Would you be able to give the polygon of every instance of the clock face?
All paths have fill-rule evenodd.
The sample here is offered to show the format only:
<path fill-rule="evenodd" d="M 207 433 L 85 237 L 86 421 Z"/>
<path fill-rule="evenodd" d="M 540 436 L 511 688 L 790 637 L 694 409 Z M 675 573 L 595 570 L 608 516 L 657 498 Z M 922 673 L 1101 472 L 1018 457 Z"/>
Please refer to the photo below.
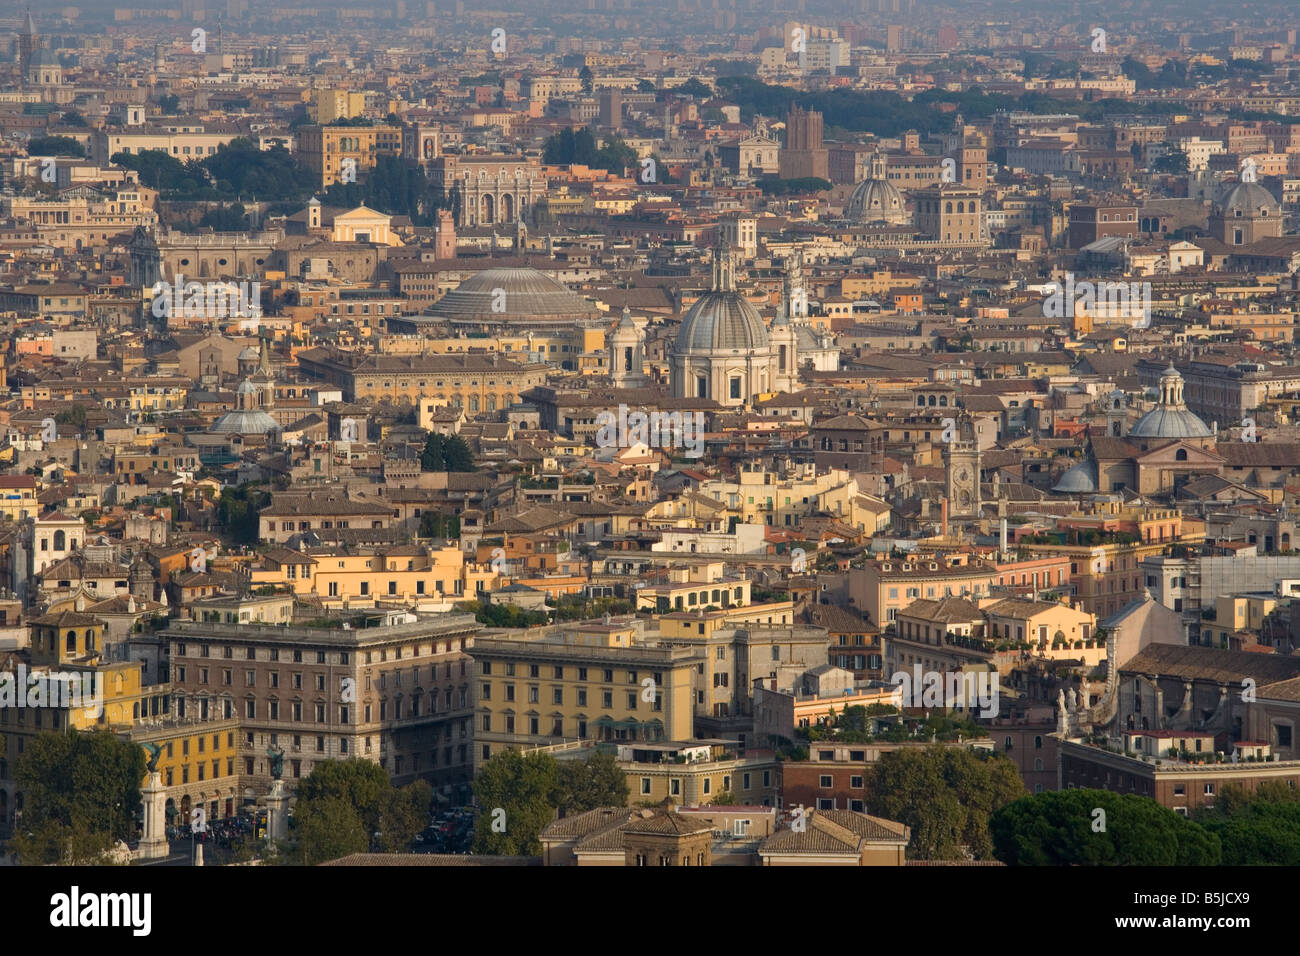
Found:
<path fill-rule="evenodd" d="M 968 479 L 968 473 L 964 468 L 958 472 L 957 476 L 958 480 L 963 482 Z"/>

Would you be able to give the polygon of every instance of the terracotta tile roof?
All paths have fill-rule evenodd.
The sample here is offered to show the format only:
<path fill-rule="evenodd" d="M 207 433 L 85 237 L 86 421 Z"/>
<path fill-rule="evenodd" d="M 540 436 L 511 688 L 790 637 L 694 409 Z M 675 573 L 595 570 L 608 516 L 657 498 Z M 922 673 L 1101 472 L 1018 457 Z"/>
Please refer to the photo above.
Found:
<path fill-rule="evenodd" d="M 1121 673 L 1136 674 L 1149 674 L 1187 680 L 1209 680 L 1219 682 L 1238 683 L 1247 677 L 1262 685 L 1284 682 L 1300 677 L 1300 657 L 1251 653 L 1191 645 L 1178 645 L 1154 643 L 1146 647 L 1121 667 Z"/>

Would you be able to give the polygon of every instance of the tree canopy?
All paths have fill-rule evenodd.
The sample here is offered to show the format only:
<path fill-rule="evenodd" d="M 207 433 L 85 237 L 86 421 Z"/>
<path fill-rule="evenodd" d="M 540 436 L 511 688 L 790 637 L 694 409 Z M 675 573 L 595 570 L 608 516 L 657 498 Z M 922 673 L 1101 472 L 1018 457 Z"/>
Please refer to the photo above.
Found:
<path fill-rule="evenodd" d="M 138 744 L 125 741 L 106 731 L 71 731 L 64 733 L 43 733 L 29 739 L 15 769 L 15 780 L 25 799 L 20 831 L 12 843 L 25 863 L 94 862 L 117 841 L 130 841 L 136 834 L 136 814 L 141 802 L 141 786 L 146 770 L 145 752 Z"/>
<path fill-rule="evenodd" d="M 426 446 L 420 457 L 422 471 L 472 472 L 477 470 L 473 462 L 473 456 L 466 441 L 458 435 L 444 436 L 436 432 L 431 432 L 426 441 Z"/>
<path fill-rule="evenodd" d="M 111 161 L 117 166 L 138 171 L 143 185 L 160 190 L 166 198 L 176 200 L 255 199 L 269 201 L 282 201 L 307 198 L 311 192 L 311 176 L 282 145 L 263 150 L 248 138 L 240 137 L 218 147 L 216 154 L 184 163 L 160 150 L 113 154 Z"/>
<path fill-rule="evenodd" d="M 564 129 L 548 138 L 543 148 L 543 159 L 545 163 L 559 165 L 577 164 L 606 170 L 613 174 L 622 175 L 630 168 L 639 168 L 638 155 L 618 136 L 609 136 L 603 145 L 597 147 L 595 138 L 589 128 L 584 127 L 578 130 Z"/>
<path fill-rule="evenodd" d="M 966 748 L 936 745 L 920 750 L 898 750 L 883 755 L 876 766 L 867 804 L 870 813 L 907 824 L 913 832 L 908 854 L 915 859 L 944 860 L 962 859 L 964 849 L 977 859 L 991 859 L 994 847 L 989 832 L 989 816 L 1026 792 L 1016 766 L 1005 757 L 980 753 Z"/>
<path fill-rule="evenodd" d="M 1212 807 L 1199 810 L 1192 819 L 1221 842 L 1223 865 L 1300 865 L 1300 793 L 1279 780 L 1261 782 L 1252 793 L 1237 785 L 1229 784 L 1221 788 Z"/>
<path fill-rule="evenodd" d="M 70 137 L 54 135 L 48 136 L 34 137 L 27 142 L 28 156 L 58 156 L 84 158 L 86 154 L 84 146 L 77 140 Z"/>
<path fill-rule="evenodd" d="M 238 544 L 255 544 L 259 539 L 259 512 L 270 503 L 270 495 L 249 482 L 234 488 L 223 488 L 217 507 L 217 517 L 223 528 Z"/>
<path fill-rule="evenodd" d="M 240 232 L 249 230 L 250 224 L 243 205 L 239 202 L 234 204 L 206 210 L 199 223 L 200 228 L 206 227 L 211 228 L 216 232 Z"/>
<path fill-rule="evenodd" d="M 312 864 L 368 850 L 390 853 L 403 852 L 410 849 L 416 837 L 428 824 L 433 791 L 427 782 L 419 780 L 399 789 L 393 787 L 387 771 L 379 764 L 357 758 L 346 760 L 333 760 L 317 763 L 310 775 L 299 784 L 295 810 L 297 855 L 303 863 Z"/>
<path fill-rule="evenodd" d="M 498 855 L 538 855 L 542 851 L 538 837 L 542 829 L 555 818 L 609 806 L 627 806 L 628 792 L 625 776 L 612 755 L 597 753 L 584 760 L 557 760 L 548 753 L 534 752 L 525 755 L 512 750 L 493 755 L 482 768 L 473 785 L 479 812 L 475 826 L 474 852 Z"/>
<path fill-rule="evenodd" d="M 833 188 L 833 184 L 827 180 L 817 177 L 803 177 L 790 179 L 763 179 L 758 181 L 759 189 L 766 195 L 778 196 L 828 190 Z"/>
<path fill-rule="evenodd" d="M 1040 793 L 1020 799 L 994 812 L 990 825 L 996 857 L 1009 865 L 1122 865 L 1177 866 L 1219 865 L 1221 856 L 1220 838 L 1206 829 L 1146 797 L 1100 790 L 1075 789 Z"/>
<path fill-rule="evenodd" d="M 357 183 L 337 183 L 330 186 L 323 200 L 327 204 L 347 208 L 364 205 L 392 216 L 406 215 L 416 226 L 429 226 L 436 222 L 437 211 L 446 205 L 441 191 L 427 175 L 423 165 L 409 164 L 396 156 L 378 156 L 374 166 Z"/>
<path fill-rule="evenodd" d="M 555 758 L 546 753 L 534 752 L 525 755 L 513 750 L 507 750 L 492 756 L 481 768 L 472 785 L 479 810 L 475 822 L 474 853 L 516 856 L 535 856 L 541 853 L 539 833 L 556 815 L 551 800 L 559 781 L 559 770 Z"/>
<path fill-rule="evenodd" d="M 557 784 L 552 799 L 561 816 L 565 816 L 607 806 L 626 806 L 629 794 L 626 778 L 613 755 L 604 753 L 596 753 L 585 760 L 566 760 L 559 763 Z"/>

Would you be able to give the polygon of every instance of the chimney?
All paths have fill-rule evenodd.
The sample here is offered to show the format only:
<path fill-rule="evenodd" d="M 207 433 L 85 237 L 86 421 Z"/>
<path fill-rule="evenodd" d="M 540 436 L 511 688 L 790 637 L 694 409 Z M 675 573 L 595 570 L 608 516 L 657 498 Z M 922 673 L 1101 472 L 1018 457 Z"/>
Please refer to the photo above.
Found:
<path fill-rule="evenodd" d="M 1008 550 L 1008 525 L 1006 517 L 1002 517 L 1000 524 L 1000 555 L 1005 556 Z"/>

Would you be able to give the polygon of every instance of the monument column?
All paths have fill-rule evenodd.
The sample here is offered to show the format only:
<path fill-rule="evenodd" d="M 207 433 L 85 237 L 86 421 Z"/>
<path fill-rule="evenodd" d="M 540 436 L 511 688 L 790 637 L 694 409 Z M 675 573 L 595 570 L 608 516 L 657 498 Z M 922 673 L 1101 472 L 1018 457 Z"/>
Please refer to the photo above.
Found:
<path fill-rule="evenodd" d="M 170 847 L 166 838 L 165 803 L 167 798 L 166 789 L 162 786 L 161 775 L 157 770 L 150 772 L 145 786 L 142 791 L 144 810 L 144 829 L 139 848 L 139 854 L 141 859 L 156 859 L 170 855 Z"/>

